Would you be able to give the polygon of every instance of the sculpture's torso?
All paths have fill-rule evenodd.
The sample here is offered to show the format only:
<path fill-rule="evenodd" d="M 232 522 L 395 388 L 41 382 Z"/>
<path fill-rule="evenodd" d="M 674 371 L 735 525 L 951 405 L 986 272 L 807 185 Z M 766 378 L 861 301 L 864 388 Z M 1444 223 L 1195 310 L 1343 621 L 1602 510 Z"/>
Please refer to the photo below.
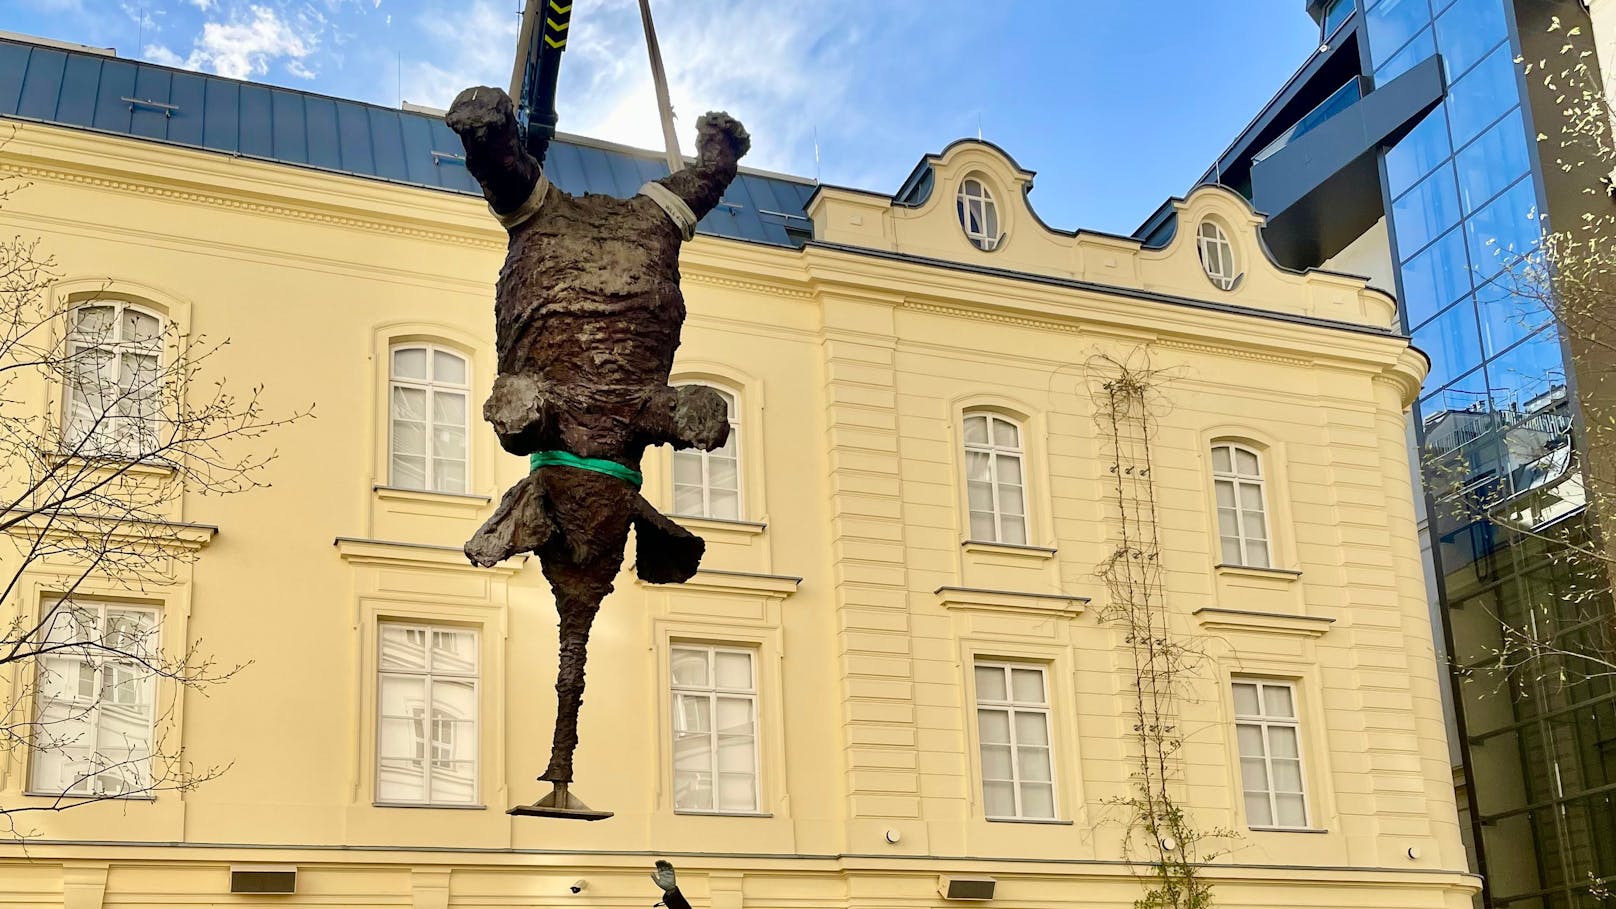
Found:
<path fill-rule="evenodd" d="M 647 395 L 667 384 L 685 310 L 679 287 L 678 258 L 681 236 L 662 210 L 646 196 L 623 199 L 598 195 L 574 197 L 551 186 L 539 212 L 511 232 L 509 252 L 499 279 L 496 309 L 496 342 L 499 372 L 526 372 L 543 377 L 557 405 L 557 429 L 561 446 L 580 456 L 608 459 L 637 468 L 645 445 L 636 443 L 631 426 Z"/>

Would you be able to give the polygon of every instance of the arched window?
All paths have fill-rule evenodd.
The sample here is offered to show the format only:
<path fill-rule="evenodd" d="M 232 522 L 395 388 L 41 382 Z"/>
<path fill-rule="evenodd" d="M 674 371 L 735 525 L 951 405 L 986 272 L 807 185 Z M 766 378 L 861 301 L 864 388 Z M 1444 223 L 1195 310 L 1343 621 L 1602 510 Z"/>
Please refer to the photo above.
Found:
<path fill-rule="evenodd" d="M 965 468 L 971 540 L 1025 545 L 1028 541 L 1023 472 L 1023 451 L 1020 427 L 1008 417 L 993 413 L 966 413 L 964 421 Z"/>
<path fill-rule="evenodd" d="M 1222 563 L 1232 565 L 1263 568 L 1270 567 L 1269 536 L 1267 532 L 1264 487 L 1260 456 L 1256 451 L 1234 443 L 1218 443 L 1212 449 L 1212 457 Z"/>
<path fill-rule="evenodd" d="M 725 400 L 731 429 L 725 444 L 716 450 L 705 452 L 694 448 L 675 451 L 672 457 L 673 491 L 673 511 L 676 515 L 732 520 L 741 520 L 741 488 L 739 462 L 742 429 L 738 413 L 736 395 L 715 386 L 714 390 Z"/>
<path fill-rule="evenodd" d="M 88 455 L 140 458 L 153 452 L 158 444 L 162 388 L 160 361 L 163 318 L 137 305 L 120 301 L 99 301 L 77 307 L 70 313 L 65 384 L 64 444 L 68 449 Z"/>
<path fill-rule="evenodd" d="M 468 490 L 467 445 L 468 361 L 463 355 L 430 343 L 396 344 L 391 351 L 390 388 L 390 486 L 462 494 Z"/>
<path fill-rule="evenodd" d="M 958 216 L 968 240 L 979 249 L 989 251 L 995 249 L 1001 238 L 996 206 L 991 193 L 983 181 L 975 177 L 968 177 L 961 182 L 957 197 Z"/>
<path fill-rule="evenodd" d="M 1205 272 L 1214 285 L 1226 291 L 1234 288 L 1239 277 L 1232 245 L 1222 227 L 1211 219 L 1200 222 L 1197 232 L 1197 243 L 1199 255 Z"/>

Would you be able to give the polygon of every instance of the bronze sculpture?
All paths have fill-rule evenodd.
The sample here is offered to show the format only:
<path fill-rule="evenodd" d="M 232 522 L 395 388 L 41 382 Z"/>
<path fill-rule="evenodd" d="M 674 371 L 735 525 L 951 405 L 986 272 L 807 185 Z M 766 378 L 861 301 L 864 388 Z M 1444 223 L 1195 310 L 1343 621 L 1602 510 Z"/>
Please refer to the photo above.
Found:
<path fill-rule="evenodd" d="M 558 708 L 551 759 L 543 776 L 555 790 L 535 805 L 512 808 L 510 813 L 597 819 L 610 813 L 591 810 L 569 792 L 590 625 L 622 564 L 630 525 L 636 530 L 636 575 L 650 583 L 680 583 L 696 573 L 704 542 L 655 510 L 639 493 L 641 458 L 648 444 L 712 450 L 723 445 L 729 433 L 726 404 L 716 392 L 703 386 L 671 387 L 667 384 L 685 313 L 678 272 L 679 245 L 693 236 L 697 221 L 718 203 L 751 143 L 743 126 L 725 113 L 709 113 L 698 121 L 698 155 L 695 164 L 645 186 L 629 200 L 591 194 L 575 197 L 552 186 L 522 142 L 510 97 L 497 88 L 475 87 L 460 93 L 445 118 L 465 146 L 467 167 L 480 184 L 491 211 L 508 229 L 509 251 L 498 280 L 495 309 L 498 376 L 483 412 L 507 452 L 529 456 L 533 471 L 505 493 L 495 512 L 464 547 L 470 561 L 485 567 L 524 551 L 538 555 L 560 617 Z"/>

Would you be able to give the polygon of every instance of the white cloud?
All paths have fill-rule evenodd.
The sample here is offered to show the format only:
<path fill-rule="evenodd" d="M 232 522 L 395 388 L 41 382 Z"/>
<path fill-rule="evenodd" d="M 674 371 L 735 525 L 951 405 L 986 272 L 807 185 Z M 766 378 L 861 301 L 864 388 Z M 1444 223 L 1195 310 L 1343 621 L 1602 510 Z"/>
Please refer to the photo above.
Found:
<path fill-rule="evenodd" d="M 446 107 L 460 90 L 476 84 L 507 85 L 518 31 L 518 20 L 504 0 L 472 0 L 470 5 L 434 6 L 415 19 L 436 59 L 432 62 L 403 59 L 401 78 L 404 100 L 441 108 Z"/>
<path fill-rule="evenodd" d="M 249 8 L 250 16 L 245 19 L 238 17 L 229 22 L 207 21 L 184 64 L 187 68 L 211 70 L 226 77 L 245 79 L 266 74 L 272 61 L 281 60 L 289 73 L 300 78 L 314 78 L 306 62 L 318 44 L 317 24 L 303 17 L 291 23 L 283 19 L 274 9 L 256 5 Z"/>
<path fill-rule="evenodd" d="M 657 12 L 656 25 L 680 142 L 687 154 L 693 151 L 695 122 L 704 111 L 725 109 L 745 122 L 755 141 L 746 163 L 759 167 L 812 173 L 814 127 L 838 126 L 841 132 L 856 130 L 859 114 L 858 85 L 872 76 L 866 61 L 891 51 L 868 47 L 870 37 L 860 20 L 870 14 L 864 5 L 759 3 L 754 0 L 704 0 L 698 3 L 664 4 Z M 562 130 L 653 149 L 662 147 L 663 141 L 637 4 L 629 0 L 613 0 L 576 8 L 558 99 Z M 919 16 L 923 9 L 883 6 L 884 18 Z M 886 32 L 903 32 L 902 22 L 888 22 Z"/>
<path fill-rule="evenodd" d="M 186 0 L 184 1 L 204 12 L 208 12 L 217 7 L 217 0 Z"/>
<path fill-rule="evenodd" d="M 174 67 L 186 67 L 186 61 L 166 46 L 155 44 L 149 44 L 142 50 L 142 55 L 145 60 L 162 65 Z"/>

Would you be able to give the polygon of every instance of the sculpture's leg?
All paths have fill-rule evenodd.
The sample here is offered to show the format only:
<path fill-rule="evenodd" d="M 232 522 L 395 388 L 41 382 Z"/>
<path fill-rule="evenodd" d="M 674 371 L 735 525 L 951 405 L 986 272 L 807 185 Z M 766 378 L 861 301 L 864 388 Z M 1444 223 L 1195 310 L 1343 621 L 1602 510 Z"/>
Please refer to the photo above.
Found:
<path fill-rule="evenodd" d="M 573 755 L 578 742 L 577 726 L 585 684 L 585 666 L 590 628 L 601 603 L 611 589 L 611 582 L 592 579 L 588 573 L 567 568 L 545 571 L 551 580 L 559 616 L 559 662 L 556 686 L 558 706 L 549 768 L 538 778 L 552 783 L 552 792 L 533 805 L 511 808 L 509 814 L 596 820 L 610 817 L 611 813 L 591 809 L 569 791 L 573 775 Z"/>
<path fill-rule="evenodd" d="M 539 778 L 556 783 L 570 783 L 573 776 L 573 755 L 578 741 L 577 726 L 585 685 L 585 671 L 588 639 L 594 618 L 604 597 L 611 590 L 609 584 L 580 584 L 572 590 L 562 590 L 560 584 L 554 585 L 559 615 L 559 661 L 556 687 L 558 706 L 551 757 L 548 769 Z"/>
<path fill-rule="evenodd" d="M 520 553 L 537 551 L 552 537 L 553 527 L 546 508 L 546 496 L 539 473 L 535 472 L 525 477 L 506 492 L 496 510 L 465 545 L 464 551 L 470 561 L 482 567 L 490 567 L 507 558 Z"/>

